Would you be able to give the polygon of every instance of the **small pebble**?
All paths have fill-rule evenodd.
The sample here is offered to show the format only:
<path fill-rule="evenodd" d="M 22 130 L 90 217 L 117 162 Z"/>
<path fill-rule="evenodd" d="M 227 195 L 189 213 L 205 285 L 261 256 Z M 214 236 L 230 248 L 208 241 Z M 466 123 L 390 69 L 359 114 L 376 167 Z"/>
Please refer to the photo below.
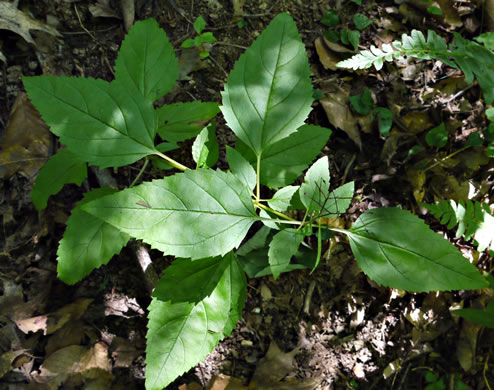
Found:
<path fill-rule="evenodd" d="M 253 346 L 253 342 L 249 340 L 242 340 L 241 345 L 243 347 L 251 347 Z"/>

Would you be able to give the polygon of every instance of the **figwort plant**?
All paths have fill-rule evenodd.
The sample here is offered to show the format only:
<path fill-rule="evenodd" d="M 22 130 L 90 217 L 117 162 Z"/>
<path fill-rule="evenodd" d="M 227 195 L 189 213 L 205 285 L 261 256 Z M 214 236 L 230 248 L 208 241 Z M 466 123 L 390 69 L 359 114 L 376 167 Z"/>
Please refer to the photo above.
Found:
<path fill-rule="evenodd" d="M 72 212 L 58 250 L 58 276 L 67 283 L 76 283 L 120 251 L 132 236 L 177 259 L 164 272 L 155 289 L 149 311 L 146 358 L 146 389 L 161 389 L 204 358 L 219 341 L 230 334 L 240 317 L 246 298 L 246 271 L 251 277 L 271 274 L 276 278 L 283 272 L 305 266 L 315 269 L 321 257 L 322 240 L 329 232 L 346 234 L 358 264 L 369 277 L 381 285 L 411 291 L 477 289 L 489 285 L 478 271 L 447 241 L 432 231 L 417 217 L 400 208 L 377 208 L 363 213 L 349 230 L 327 226 L 329 218 L 345 213 L 353 198 L 354 182 L 331 189 L 328 159 L 325 155 L 313 163 L 331 134 L 330 130 L 305 123 L 313 101 L 308 59 L 295 24 L 289 15 L 280 13 L 237 61 L 224 87 L 221 110 L 228 125 L 237 136 L 236 148 L 227 147 L 228 171 L 208 169 L 215 161 L 214 125 L 200 132 L 196 121 L 211 119 L 218 111 L 217 104 L 196 102 L 154 107 L 154 103 L 170 91 L 177 77 L 177 59 L 166 36 L 153 19 L 136 23 L 123 43 L 116 62 L 114 81 L 48 76 L 24 78 L 24 85 L 33 103 L 66 148 L 54 155 L 39 175 L 33 190 L 33 201 L 38 208 L 45 208 L 48 197 L 68 182 L 81 183 L 86 173 L 86 163 L 104 168 L 125 166 L 144 158 L 158 157 L 181 172 L 119 191 L 108 188 L 99 188 L 87 193 Z M 192 153 L 199 167 L 188 168 L 166 155 L 178 142 L 197 136 Z M 265 224 L 245 244 L 241 245 L 254 222 Z M 261 198 L 263 185 L 275 194 L 267 199 Z M 315 235 L 317 244 L 309 250 L 306 239 Z M 307 168 L 302 185 L 292 184 Z"/>

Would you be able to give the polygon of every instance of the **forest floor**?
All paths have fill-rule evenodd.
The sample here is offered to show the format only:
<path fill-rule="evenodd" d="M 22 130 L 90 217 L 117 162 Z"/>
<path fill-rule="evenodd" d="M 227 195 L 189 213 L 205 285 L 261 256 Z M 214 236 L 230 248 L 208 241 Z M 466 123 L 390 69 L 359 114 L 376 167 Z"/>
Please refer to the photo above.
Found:
<path fill-rule="evenodd" d="M 68 185 L 49 201 L 47 209 L 37 212 L 29 196 L 37 171 L 59 145 L 41 126 L 23 94 L 22 76 L 48 74 L 113 79 L 113 65 L 125 33 L 125 23 L 152 17 L 164 28 L 180 59 L 180 79 L 164 103 L 198 100 L 220 102 L 224 83 L 236 60 L 279 12 L 288 12 L 296 22 L 309 57 L 314 87 L 321 93 L 307 122 L 333 129 L 333 133 L 323 153 L 329 157 L 332 184 L 355 180 L 357 196 L 343 223 L 350 224 L 367 208 L 398 205 L 422 216 L 433 229 L 449 238 L 469 261 L 492 273 L 494 263 L 486 252 L 478 252 L 472 242 L 459 239 L 420 207 L 417 201 L 460 200 L 475 199 L 491 203 L 494 165 L 481 148 L 472 148 L 443 159 L 462 148 L 468 135 L 487 126 L 479 86 L 467 84 L 461 72 L 436 61 L 406 60 L 387 64 L 383 69 L 354 72 L 335 68 L 335 64 L 353 52 L 352 47 L 322 39 L 328 27 L 320 22 L 330 7 L 340 16 L 339 28 L 354 29 L 353 14 L 362 13 L 373 23 L 361 31 L 360 49 L 379 46 L 412 31 L 433 29 L 450 43 L 455 30 L 470 39 L 489 29 L 489 10 L 480 7 L 484 2 L 439 0 L 443 15 L 428 14 L 422 1 L 363 1 L 361 6 L 352 1 L 256 0 L 139 0 L 134 1 L 24 0 L 18 6 L 23 13 L 56 29 L 59 35 L 31 30 L 33 44 L 27 27 L 8 27 L 0 11 L 0 118 L 1 156 L 0 205 L 2 224 L 0 231 L 0 389 L 144 389 L 146 317 L 150 296 L 135 253 L 143 247 L 151 256 L 158 275 L 172 260 L 135 242 L 79 283 L 70 287 L 56 278 L 56 251 L 72 207 L 85 191 L 104 182 L 119 189 L 129 185 L 141 168 L 140 162 L 129 167 L 100 171 L 90 168 L 89 179 L 80 187 Z M 205 361 L 177 380 L 166 389 L 380 389 L 490 389 L 494 387 L 494 331 L 450 315 L 451 307 L 483 307 L 491 297 L 489 292 L 467 291 L 416 294 L 380 287 L 366 277 L 359 268 L 346 241 L 340 238 L 315 272 L 300 271 L 249 280 L 247 303 L 241 320 L 231 336 L 222 341 Z M 388 138 L 380 134 L 372 115 L 357 115 L 348 105 L 348 96 L 362 94 L 369 87 L 376 106 L 388 108 L 393 114 L 393 128 Z M 194 37 L 193 20 L 202 15 L 217 40 L 206 59 L 200 59 L 196 51 L 179 48 L 184 39 Z M 441 150 L 426 146 L 425 133 L 442 122 L 447 123 L 448 142 Z M 225 144 L 234 145 L 236 139 L 223 121 L 218 119 L 218 136 L 221 146 L 219 168 L 224 167 Z M 160 177 L 156 169 L 145 170 L 142 181 Z M 410 156 L 411 147 L 423 145 L 425 150 Z M 24 110 L 18 122 L 13 124 L 15 110 Z"/>

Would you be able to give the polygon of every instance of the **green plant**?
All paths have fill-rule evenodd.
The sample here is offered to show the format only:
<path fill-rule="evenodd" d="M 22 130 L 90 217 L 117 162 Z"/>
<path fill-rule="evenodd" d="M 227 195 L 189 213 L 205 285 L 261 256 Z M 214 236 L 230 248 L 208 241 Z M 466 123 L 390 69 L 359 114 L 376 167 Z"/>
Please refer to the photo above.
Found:
<path fill-rule="evenodd" d="M 204 358 L 220 340 L 230 334 L 241 314 L 246 297 L 246 280 L 243 268 L 256 276 L 271 274 L 275 277 L 291 269 L 317 267 L 321 257 L 323 240 L 335 233 L 345 234 L 361 269 L 380 285 L 413 291 L 420 291 L 483 288 L 487 283 L 476 268 L 463 258 L 457 249 L 429 228 L 417 217 L 399 208 L 371 209 L 362 214 L 351 229 L 331 228 L 330 218 L 345 213 L 352 200 L 354 189 L 353 181 L 331 190 L 328 159 L 325 155 L 313 163 L 331 134 L 330 130 L 304 123 L 313 103 L 309 63 L 295 24 L 288 14 L 279 14 L 238 60 L 224 87 L 221 110 L 226 121 L 237 137 L 236 148 L 227 147 L 228 172 L 204 168 L 189 169 L 164 153 L 179 141 L 196 136 L 201 129 L 195 127 L 197 112 L 190 105 L 214 115 L 217 107 L 204 103 L 176 104 L 155 109 L 153 103 L 170 90 L 176 79 L 176 58 L 164 33 L 153 20 L 136 23 L 123 43 L 116 62 L 115 79 L 111 84 L 101 80 L 45 76 L 24 78 L 24 84 L 31 99 L 53 131 L 78 161 L 104 167 L 117 167 L 155 156 L 182 172 L 118 191 L 106 188 L 93 190 L 74 208 L 58 251 L 58 275 L 64 281 L 72 285 L 117 254 L 130 237 L 142 240 L 165 254 L 177 257 L 161 276 L 149 307 L 146 389 L 161 389 Z M 193 154 L 197 165 L 207 167 L 215 162 L 214 130 L 208 126 L 195 141 Z M 51 191 L 37 181 L 35 186 L 46 198 Z M 262 224 L 261 228 L 244 244 L 248 231 Z M 309 167 L 300 185 L 295 180 Z"/>
<path fill-rule="evenodd" d="M 454 33 L 455 43 L 449 45 L 438 35 L 434 31 L 428 30 L 427 41 L 421 31 L 413 30 L 410 35 L 402 34 L 402 41 L 395 41 L 391 44 L 382 44 L 382 50 L 372 45 L 370 49 L 363 51 L 346 60 L 339 62 L 336 66 L 355 70 L 368 68 L 374 66 L 377 71 L 381 69 L 385 61 L 389 62 L 406 56 L 427 60 L 436 59 L 454 68 L 459 68 L 464 72 L 467 82 L 472 83 L 475 77 L 484 94 L 487 105 L 494 101 L 494 72 L 492 72 L 494 65 L 494 53 L 487 47 L 476 42 L 463 39 L 459 33 Z"/>
<path fill-rule="evenodd" d="M 378 119 L 378 127 L 380 132 L 382 136 L 386 137 L 388 136 L 392 126 L 392 115 L 391 111 L 387 108 L 383 107 L 376 107 L 374 102 L 372 96 L 370 89 L 366 88 L 362 94 L 358 95 L 354 95 L 349 97 L 349 101 L 353 109 L 358 113 L 362 115 L 367 115 L 372 113 L 372 117 Z"/>
<path fill-rule="evenodd" d="M 182 43 L 181 47 L 186 48 L 195 47 L 199 49 L 199 53 L 200 57 L 204 58 L 209 56 L 209 52 L 210 50 L 207 45 L 216 42 L 216 38 L 214 36 L 212 32 L 202 32 L 206 26 L 206 22 L 202 16 L 198 16 L 195 21 L 193 25 L 195 32 L 196 30 L 197 36 L 193 39 L 187 39 Z"/>
<path fill-rule="evenodd" d="M 488 248 L 492 248 L 494 241 L 494 217 L 487 203 L 475 202 L 468 200 L 466 203 L 461 200 L 458 204 L 453 200 L 442 200 L 434 204 L 421 203 L 421 205 L 431 212 L 437 219 L 440 219 L 440 223 L 447 226 L 448 230 L 457 226 L 456 238 L 464 237 L 467 240 L 474 238 L 478 243 L 478 250 L 483 251 Z"/>

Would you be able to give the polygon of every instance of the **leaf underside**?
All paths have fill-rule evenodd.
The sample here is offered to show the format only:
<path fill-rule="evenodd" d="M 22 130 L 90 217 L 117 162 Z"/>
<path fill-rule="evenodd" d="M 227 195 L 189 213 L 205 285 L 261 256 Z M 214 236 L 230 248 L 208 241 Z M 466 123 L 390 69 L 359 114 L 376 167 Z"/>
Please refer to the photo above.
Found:
<path fill-rule="evenodd" d="M 294 229 L 286 229 L 275 234 L 269 246 L 268 257 L 272 274 L 275 279 L 287 268 L 290 263 L 291 258 L 297 251 L 304 237 L 301 233 Z"/>
<path fill-rule="evenodd" d="M 177 377 L 204 359 L 221 339 L 229 335 L 240 318 L 246 297 L 246 282 L 245 275 L 235 255 L 231 253 L 226 256 L 227 260 L 227 265 L 211 295 L 197 303 L 176 303 L 164 302 L 154 298 L 149 307 L 149 316 L 146 355 L 146 390 L 161 390 Z"/>
<path fill-rule="evenodd" d="M 381 285 L 408 291 L 417 291 L 475 289 L 486 287 L 488 283 L 482 278 L 478 270 L 463 257 L 455 247 L 439 235 L 428 228 L 421 219 L 406 211 L 396 208 L 380 208 L 367 211 L 359 217 L 354 226 L 347 232 L 352 250 L 360 267 L 369 277 Z"/>
<path fill-rule="evenodd" d="M 252 224 L 259 219 L 254 209 L 249 190 L 234 176 L 228 172 L 200 169 L 191 170 L 134 187 L 92 202 L 84 206 L 85 210 L 135 238 L 141 239 L 157 249 L 169 255 L 194 259 L 224 255 L 239 245 Z"/>

